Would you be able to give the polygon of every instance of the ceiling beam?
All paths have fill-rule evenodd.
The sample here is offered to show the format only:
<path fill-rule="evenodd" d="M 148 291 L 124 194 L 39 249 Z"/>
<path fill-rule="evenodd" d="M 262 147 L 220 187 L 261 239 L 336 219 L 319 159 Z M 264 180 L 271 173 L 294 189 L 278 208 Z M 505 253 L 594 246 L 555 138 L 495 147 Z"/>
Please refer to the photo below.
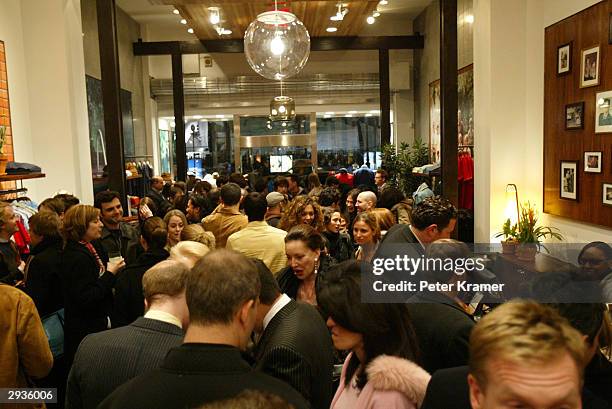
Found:
<path fill-rule="evenodd" d="M 424 49 L 424 37 L 418 33 L 411 36 L 343 37 L 317 37 L 311 38 L 311 51 L 363 50 L 415 49 Z M 191 41 L 137 42 L 133 44 L 133 54 L 139 56 L 152 55 L 183 54 L 218 53 L 244 53 L 244 45 L 243 40 L 203 40 L 201 41 Z"/>

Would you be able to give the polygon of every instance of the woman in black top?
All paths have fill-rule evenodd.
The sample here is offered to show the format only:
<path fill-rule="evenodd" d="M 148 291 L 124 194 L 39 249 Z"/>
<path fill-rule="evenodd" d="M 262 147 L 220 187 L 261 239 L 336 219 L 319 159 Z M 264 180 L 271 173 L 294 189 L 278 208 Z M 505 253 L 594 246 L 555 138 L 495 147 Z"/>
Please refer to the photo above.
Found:
<path fill-rule="evenodd" d="M 280 271 L 277 278 L 281 291 L 294 299 L 316 305 L 316 288 L 319 280 L 319 276 L 324 274 L 332 263 L 330 257 L 323 254 L 324 242 L 323 237 L 311 226 L 302 224 L 294 227 L 290 230 L 285 238 L 285 246 L 288 263 L 288 267 Z"/>
<path fill-rule="evenodd" d="M 29 232 L 31 240 L 31 255 L 25 268 L 25 279 L 26 291 L 35 303 L 40 316 L 44 317 L 64 307 L 60 275 L 60 264 L 63 242 L 60 231 L 61 222 L 59 216 L 51 211 L 43 211 L 30 217 L 29 222 Z"/>
<path fill-rule="evenodd" d="M 325 229 L 323 236 L 326 240 L 326 246 L 329 254 L 336 262 L 342 262 L 353 258 L 354 254 L 353 247 L 350 237 L 344 233 L 340 233 L 341 219 L 341 215 L 339 211 L 330 207 L 326 207 L 323 212 Z"/>
<path fill-rule="evenodd" d="M 72 207 L 66 212 L 63 223 L 64 234 L 66 241 L 61 263 L 61 278 L 64 297 L 65 317 L 65 355 L 70 366 L 79 344 L 86 335 L 104 330 L 110 327 L 110 315 L 112 308 L 113 297 L 112 290 L 117 272 L 126 265 L 123 260 L 109 263 L 102 249 L 94 243 L 100 238 L 103 225 L 99 218 L 99 210 L 89 205 L 77 205 Z"/>
<path fill-rule="evenodd" d="M 161 261 L 165 260 L 169 257 L 169 253 L 164 249 L 168 234 L 166 224 L 160 217 L 151 217 L 145 220 L 141 228 L 141 235 L 140 242 L 145 251 L 139 256 L 134 264 L 130 265 L 118 275 L 115 287 L 115 294 L 112 323 L 113 327 L 117 327 L 127 325 L 131 323 L 137 318 L 144 315 L 144 300 L 142 282 L 143 275 L 150 268 Z"/>

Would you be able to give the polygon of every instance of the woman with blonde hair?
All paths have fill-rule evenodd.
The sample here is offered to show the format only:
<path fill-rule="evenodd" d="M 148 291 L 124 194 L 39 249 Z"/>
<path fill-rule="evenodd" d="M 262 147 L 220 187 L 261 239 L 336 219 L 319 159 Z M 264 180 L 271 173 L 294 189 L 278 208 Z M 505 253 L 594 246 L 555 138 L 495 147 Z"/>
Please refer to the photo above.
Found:
<path fill-rule="evenodd" d="M 166 249 L 168 252 L 174 246 L 181 240 L 181 233 L 184 228 L 188 223 L 185 215 L 182 211 L 174 209 L 167 212 L 163 219 L 167 226 L 168 234 Z"/>
<path fill-rule="evenodd" d="M 311 226 L 319 232 L 323 232 L 325 229 L 323 222 L 323 213 L 321 208 L 315 199 L 309 196 L 301 195 L 293 199 L 289 204 L 283 215 L 279 224 L 279 228 L 288 232 L 293 227 L 301 224 L 305 224 Z"/>
<path fill-rule="evenodd" d="M 192 224 L 187 226 L 182 230 L 181 235 L 181 241 L 190 241 L 197 242 L 201 243 L 205 245 L 211 250 L 215 250 L 215 238 L 212 232 L 207 231 L 199 224 Z"/>
<path fill-rule="evenodd" d="M 385 208 L 375 208 L 371 210 L 377 220 L 378 224 L 381 231 L 381 239 L 391 227 L 396 224 L 395 217 L 391 211 Z"/>
<path fill-rule="evenodd" d="M 355 254 L 356 261 L 357 260 L 370 262 L 376 252 L 381 239 L 381 231 L 376 217 L 372 211 L 359 213 L 356 217 L 353 226 L 353 235 L 355 243 L 359 245 L 359 247 Z"/>
<path fill-rule="evenodd" d="M 66 212 L 63 221 L 63 234 L 66 241 L 60 268 L 60 272 L 64 296 L 65 318 L 64 328 L 65 334 L 64 345 L 68 368 L 71 364 L 79 344 L 86 335 L 110 328 L 110 318 L 113 302 L 113 296 L 112 289 L 115 283 L 116 275 L 125 265 L 123 258 L 109 263 L 105 252 L 95 243 L 101 236 L 103 224 L 100 220 L 100 211 L 93 206 L 85 205 L 75 205 Z"/>
<path fill-rule="evenodd" d="M 181 241 L 174 246 L 170 251 L 170 260 L 174 260 L 185 264 L 189 269 L 193 268 L 196 263 L 211 250 L 205 245 L 201 243 L 193 241 Z"/>

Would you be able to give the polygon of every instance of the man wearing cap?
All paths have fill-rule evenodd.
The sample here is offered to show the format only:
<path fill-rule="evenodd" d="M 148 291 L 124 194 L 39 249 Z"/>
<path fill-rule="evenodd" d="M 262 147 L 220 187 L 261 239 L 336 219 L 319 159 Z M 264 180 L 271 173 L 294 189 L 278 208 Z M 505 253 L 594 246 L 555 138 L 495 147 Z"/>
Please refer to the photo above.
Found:
<path fill-rule="evenodd" d="M 248 218 L 248 225 L 243 229 L 230 235 L 227 240 L 226 248 L 237 251 L 250 258 L 256 258 L 262 260 L 272 273 L 276 273 L 283 269 L 287 263 L 284 240 L 287 233 L 283 230 L 268 225 L 264 220 L 267 208 L 267 199 L 262 193 L 254 192 L 247 195 L 244 199 L 243 203 L 245 212 Z"/>
<path fill-rule="evenodd" d="M 278 192 L 271 192 L 266 196 L 267 206 L 267 211 L 265 216 L 265 220 L 270 226 L 274 227 L 278 227 L 283 211 L 283 206 L 286 202 L 286 197 L 282 193 Z"/>

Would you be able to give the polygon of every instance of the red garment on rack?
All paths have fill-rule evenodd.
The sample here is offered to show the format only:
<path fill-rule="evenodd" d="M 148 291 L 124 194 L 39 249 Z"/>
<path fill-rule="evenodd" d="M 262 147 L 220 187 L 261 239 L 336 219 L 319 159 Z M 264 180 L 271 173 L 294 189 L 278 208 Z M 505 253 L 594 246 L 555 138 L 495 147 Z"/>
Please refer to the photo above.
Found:
<path fill-rule="evenodd" d="M 462 209 L 466 209 L 473 210 L 474 204 L 474 164 L 472 156 L 466 152 L 461 152 L 458 157 L 458 179 L 459 207 Z"/>
<path fill-rule="evenodd" d="M 22 220 L 18 220 L 16 223 L 19 230 L 13 235 L 13 239 L 18 250 L 20 255 L 22 256 L 30 254 L 29 245 L 31 241 L 28 231 L 26 229 L 24 224 Z"/>

